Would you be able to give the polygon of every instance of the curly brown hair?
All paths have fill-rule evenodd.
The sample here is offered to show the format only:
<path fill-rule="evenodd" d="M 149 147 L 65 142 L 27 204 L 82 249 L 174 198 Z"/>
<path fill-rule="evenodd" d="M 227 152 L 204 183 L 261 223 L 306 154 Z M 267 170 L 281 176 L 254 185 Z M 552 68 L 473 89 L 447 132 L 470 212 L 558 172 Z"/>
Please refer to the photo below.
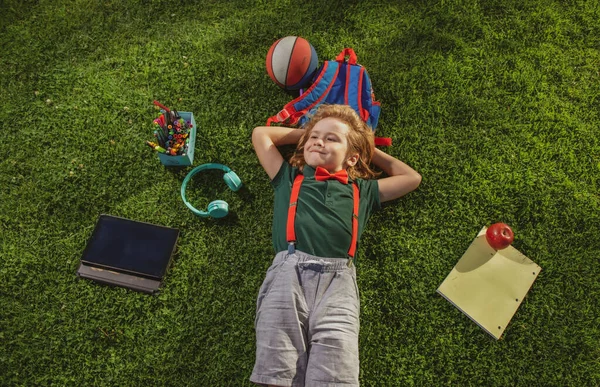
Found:
<path fill-rule="evenodd" d="M 304 158 L 304 147 L 314 126 L 322 119 L 331 117 L 339 120 L 348 125 L 349 130 L 347 138 L 348 144 L 348 155 L 359 153 L 359 160 L 355 165 L 347 168 L 348 176 L 353 179 L 359 178 L 366 179 L 372 179 L 380 174 L 372 170 L 369 165 L 375 149 L 374 144 L 374 136 L 373 132 L 359 116 L 349 105 L 335 105 L 322 105 L 317 110 L 302 127 L 305 131 L 301 137 L 294 153 L 290 160 L 290 164 L 302 170 L 306 162 Z"/>

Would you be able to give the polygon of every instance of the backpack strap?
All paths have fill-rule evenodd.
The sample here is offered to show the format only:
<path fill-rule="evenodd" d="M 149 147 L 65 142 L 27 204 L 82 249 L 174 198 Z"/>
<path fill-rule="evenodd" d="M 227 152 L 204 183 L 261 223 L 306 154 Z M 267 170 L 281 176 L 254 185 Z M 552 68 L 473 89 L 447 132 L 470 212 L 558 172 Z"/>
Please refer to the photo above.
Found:
<path fill-rule="evenodd" d="M 335 59 L 337 62 L 343 63 L 345 60 L 345 56 L 349 56 L 348 64 L 357 64 L 357 56 L 352 48 L 344 48 L 341 53 L 337 55 Z"/>
<path fill-rule="evenodd" d="M 350 66 L 346 66 L 346 76 L 344 88 L 344 104 L 348 105 L 356 111 L 364 122 L 368 123 L 369 119 L 369 111 L 363 108 L 362 99 L 364 77 L 365 69 L 361 66 Z"/>
<path fill-rule="evenodd" d="M 290 204 L 288 210 L 288 214 L 286 226 L 286 237 L 288 244 L 288 253 L 291 254 L 295 252 L 296 237 L 295 232 L 295 219 L 300 189 L 305 175 L 298 174 L 294 180 L 290 197 Z M 357 246 L 359 222 L 358 215 L 359 211 L 360 191 L 356 182 L 353 182 L 353 203 L 352 226 L 352 234 L 350 246 L 348 253 L 349 259 L 348 266 L 351 266 L 356 252 Z"/>
<path fill-rule="evenodd" d="M 392 144 L 392 140 L 391 138 L 383 137 L 375 137 L 374 140 L 374 144 L 377 146 L 391 146 Z"/>
<path fill-rule="evenodd" d="M 301 117 L 324 100 L 327 96 L 331 89 L 337 76 L 339 69 L 339 63 L 335 61 L 325 61 L 317 77 L 311 86 L 301 95 L 284 106 L 284 108 L 277 114 L 268 119 L 266 125 L 269 126 L 273 123 L 281 123 L 285 122 L 288 125 L 295 125 Z"/>

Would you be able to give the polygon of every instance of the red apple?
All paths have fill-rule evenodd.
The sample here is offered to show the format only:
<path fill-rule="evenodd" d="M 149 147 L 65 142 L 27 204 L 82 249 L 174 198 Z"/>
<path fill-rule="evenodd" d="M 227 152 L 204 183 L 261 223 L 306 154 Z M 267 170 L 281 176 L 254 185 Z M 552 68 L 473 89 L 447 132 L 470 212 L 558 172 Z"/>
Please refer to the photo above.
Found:
<path fill-rule="evenodd" d="M 490 246 L 496 250 L 500 250 L 510 246 L 514 239 L 514 234 L 511 228 L 507 224 L 503 223 L 495 223 L 488 228 L 486 232 L 486 239 Z"/>

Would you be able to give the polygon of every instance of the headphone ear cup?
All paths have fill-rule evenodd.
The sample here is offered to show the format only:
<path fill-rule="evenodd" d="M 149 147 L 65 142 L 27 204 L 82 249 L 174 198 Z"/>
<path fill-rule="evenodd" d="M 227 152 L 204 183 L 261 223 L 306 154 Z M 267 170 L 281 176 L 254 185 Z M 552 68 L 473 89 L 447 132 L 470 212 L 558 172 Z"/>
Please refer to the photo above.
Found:
<path fill-rule="evenodd" d="M 231 171 L 225 173 L 223 177 L 226 183 L 230 189 L 234 191 L 238 191 L 242 186 L 242 184 L 241 180 L 235 172 Z"/>
<path fill-rule="evenodd" d="M 207 210 L 209 215 L 214 218 L 220 218 L 225 217 L 228 213 L 228 203 L 222 200 L 216 200 L 210 203 L 209 202 L 208 208 Z"/>

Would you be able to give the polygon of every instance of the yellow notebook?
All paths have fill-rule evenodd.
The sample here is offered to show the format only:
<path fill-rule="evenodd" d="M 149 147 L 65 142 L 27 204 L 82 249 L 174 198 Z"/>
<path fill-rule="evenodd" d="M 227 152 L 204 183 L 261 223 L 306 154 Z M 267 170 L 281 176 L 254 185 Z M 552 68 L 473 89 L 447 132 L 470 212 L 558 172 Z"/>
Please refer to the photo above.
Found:
<path fill-rule="evenodd" d="M 488 227 L 484 227 L 437 290 L 445 298 L 496 339 L 500 338 L 524 298 L 541 270 L 539 266 L 512 246 L 496 251 L 487 243 L 485 234 Z"/>

